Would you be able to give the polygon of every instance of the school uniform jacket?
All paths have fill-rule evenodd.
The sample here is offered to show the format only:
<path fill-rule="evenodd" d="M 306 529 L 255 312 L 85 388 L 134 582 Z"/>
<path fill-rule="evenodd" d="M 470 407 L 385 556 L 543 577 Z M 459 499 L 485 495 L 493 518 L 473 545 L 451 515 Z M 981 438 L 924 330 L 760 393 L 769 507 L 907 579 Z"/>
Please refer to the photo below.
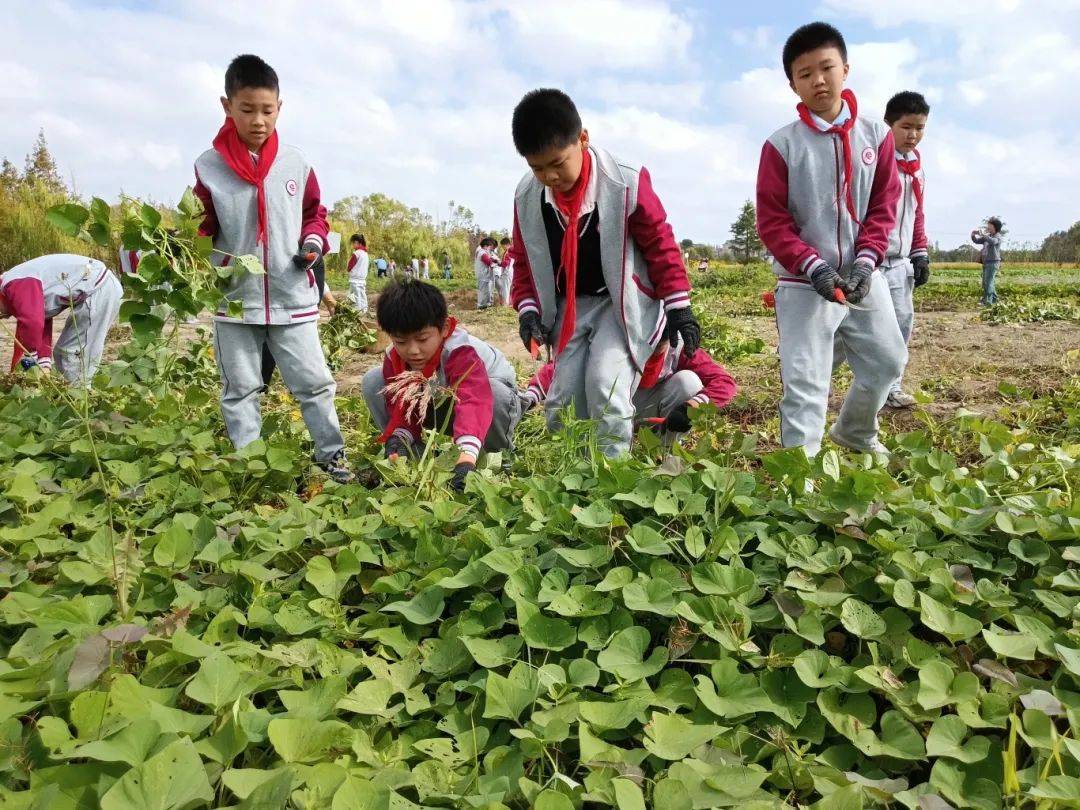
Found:
<path fill-rule="evenodd" d="M 205 214 L 200 232 L 214 239 L 214 259 L 222 266 L 228 265 L 234 255 L 254 254 L 260 259 L 266 272 L 263 276 L 244 273 L 230 279 L 224 293 L 224 302 L 216 313 L 215 320 L 260 325 L 286 325 L 318 319 L 319 294 L 314 272 L 299 270 L 292 260 L 302 242 L 311 238 L 320 241 L 324 254 L 329 247 L 326 238 L 329 228 L 315 173 L 303 155 L 293 147 L 282 144 L 264 183 L 267 214 L 267 238 L 265 244 L 256 244 L 258 228 L 257 188 L 238 177 L 214 148 L 204 152 L 195 162 L 196 183 L 194 192 L 203 203 Z M 232 318 L 227 315 L 227 303 L 236 301 L 243 304 L 242 318 Z"/>
<path fill-rule="evenodd" d="M 850 133 L 852 162 L 851 191 L 858 222 L 848 212 L 844 186 L 845 164 L 841 135 L 825 132 L 799 119 L 774 132 L 762 147 L 757 184 L 757 229 L 764 244 L 773 257 L 773 269 L 780 283 L 809 283 L 808 276 L 825 263 L 839 270 L 850 266 L 857 257 L 868 257 L 878 266 L 886 257 L 890 233 L 895 225 L 900 191 L 893 136 L 884 123 L 857 117 Z"/>
<path fill-rule="evenodd" d="M 99 260 L 72 254 L 53 254 L 39 257 L 15 266 L 0 276 L 0 291 L 6 298 L 12 315 L 16 320 L 16 339 L 11 366 L 13 370 L 24 356 L 46 369 L 52 367 L 52 319 L 67 309 L 79 306 L 101 288 L 111 271 Z"/>
<path fill-rule="evenodd" d="M 443 345 L 439 366 L 432 378 L 437 384 L 454 390 L 456 399 L 453 408 L 452 437 L 461 451 L 477 456 L 485 441 L 493 419 L 494 397 L 491 387 L 499 383 L 513 389 L 516 385 L 516 376 L 513 368 L 502 352 L 483 341 L 470 335 L 462 327 L 456 327 Z M 423 414 L 421 419 L 396 430 L 395 434 L 411 443 L 421 438 L 423 429 Z M 395 375 L 389 357 L 394 348 L 388 347 L 383 366 L 384 380 L 389 381 Z M 387 397 L 387 408 L 392 411 L 392 404 Z"/>
<path fill-rule="evenodd" d="M 366 250 L 362 248 L 353 251 L 348 263 L 347 270 L 348 275 L 357 280 L 366 280 L 368 275 L 369 265 L 369 258 Z"/>
<path fill-rule="evenodd" d="M 887 252 L 887 262 L 896 259 L 912 259 L 928 256 L 928 240 L 925 229 L 924 211 L 915 192 L 916 178 L 925 196 L 925 176 L 921 166 L 914 177 L 904 172 L 898 172 L 901 190 L 898 202 L 896 223 L 889 235 L 889 242 Z M 908 159 L 897 151 L 895 155 L 898 162 Z M 913 156 L 921 162 L 920 154 L 915 149 Z"/>
<path fill-rule="evenodd" d="M 679 371 L 693 371 L 702 382 L 702 389 L 690 399 L 700 404 L 712 403 L 721 408 L 733 400 L 738 390 L 737 385 L 729 372 L 703 349 L 699 349 L 688 359 L 682 350 L 682 342 L 680 337 L 675 345 L 668 350 L 658 377 L 653 385 L 661 385 Z M 538 372 L 529 381 L 525 396 L 533 403 L 542 403 L 546 398 L 554 374 L 555 362 L 549 362 L 540 368 Z"/>
<path fill-rule="evenodd" d="M 667 311 L 690 306 L 690 281 L 663 206 L 653 190 L 649 173 L 644 167 L 626 164 L 600 148 L 590 146 L 597 185 L 596 200 L 603 276 L 630 353 L 639 371 L 643 369 L 664 334 Z M 511 255 L 515 268 L 510 297 L 519 314 L 537 311 L 546 330 L 553 329 L 557 315 L 556 280 L 541 206 L 548 205 L 544 198 L 544 187 L 531 172 L 522 179 L 516 191 Z"/>
<path fill-rule="evenodd" d="M 486 270 L 493 272 L 498 264 L 498 260 L 493 256 L 491 251 L 482 247 L 478 247 L 474 255 L 474 271 L 478 278 Z"/>

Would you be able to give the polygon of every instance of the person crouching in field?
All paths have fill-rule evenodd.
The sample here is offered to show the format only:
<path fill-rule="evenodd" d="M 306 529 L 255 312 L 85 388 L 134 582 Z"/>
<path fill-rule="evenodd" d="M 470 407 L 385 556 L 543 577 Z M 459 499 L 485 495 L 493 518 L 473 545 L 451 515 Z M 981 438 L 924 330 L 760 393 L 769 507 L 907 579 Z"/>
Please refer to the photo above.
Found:
<path fill-rule="evenodd" d="M 971 236 L 973 242 L 982 246 L 980 253 L 980 261 L 982 265 L 982 296 L 980 306 L 991 306 L 997 302 L 996 287 L 996 277 L 999 271 L 1001 262 L 1002 222 L 998 217 L 991 217 L 986 222 L 984 228 L 973 230 Z"/>
<path fill-rule="evenodd" d="M 48 374 L 54 362 L 61 375 L 72 385 L 89 385 L 100 363 L 108 332 L 117 321 L 122 297 L 120 280 L 99 260 L 74 254 L 53 254 L 39 257 L 15 266 L 0 276 L 0 318 L 14 317 L 16 321 L 15 340 L 11 370 L 37 367 Z M 54 348 L 52 337 L 52 319 L 68 310 L 68 318 Z"/>
<path fill-rule="evenodd" d="M 367 287 L 366 287 L 369 268 L 369 258 L 367 252 L 366 240 L 362 234 L 354 234 L 351 238 L 352 255 L 349 260 L 347 269 L 350 288 L 350 297 L 361 314 L 367 314 L 368 308 Z"/>
<path fill-rule="evenodd" d="M 494 271 L 498 264 L 498 260 L 495 254 L 497 243 L 492 237 L 485 237 L 481 241 L 474 255 L 474 269 L 477 281 L 477 309 L 482 310 L 493 306 L 494 298 Z"/>
<path fill-rule="evenodd" d="M 481 451 L 512 450 L 514 429 L 521 416 L 515 373 L 507 358 L 497 349 L 466 332 L 448 313 L 446 301 L 440 290 L 430 283 L 408 279 L 387 285 L 376 303 L 377 324 L 391 338 L 382 366 L 369 370 L 362 379 L 362 395 L 381 433 L 387 458 L 415 456 L 424 429 L 449 430 L 459 451 L 452 484 L 455 489 L 461 490 Z M 444 404 L 428 397 L 431 383 L 453 391 Z"/>
<path fill-rule="evenodd" d="M 520 335 L 525 346 L 555 343 L 556 365 L 545 405 L 549 430 L 559 429 L 562 409 L 572 405 L 578 417 L 597 420 L 600 449 L 610 457 L 628 452 L 633 431 L 634 395 L 645 367 L 665 336 L 672 342 L 681 336 L 685 353 L 692 357 L 700 344 L 700 328 L 690 309 L 690 284 L 683 258 L 646 168 L 621 161 L 592 143 L 571 98 L 557 89 L 537 89 L 525 95 L 512 113 L 513 142 L 531 170 L 516 187 L 511 255 L 515 268 L 511 299 L 519 315 Z"/>
<path fill-rule="evenodd" d="M 894 95 L 886 105 L 884 120 L 889 125 L 895 144 L 895 153 L 901 188 L 895 225 L 890 233 L 886 256 L 882 269 L 888 284 L 894 311 L 905 345 L 910 342 L 914 319 L 913 290 L 929 281 L 930 264 L 925 226 L 924 198 L 925 182 L 918 145 L 923 138 L 929 112 L 929 105 L 920 93 L 906 91 Z M 915 404 L 915 397 L 902 389 L 902 375 L 893 382 L 885 404 L 894 408 L 908 408 Z"/>
<path fill-rule="evenodd" d="M 669 345 L 665 339 L 647 366 L 633 399 L 636 420 L 663 419 L 660 429 L 662 434 L 676 437 L 690 429 L 689 409 L 709 403 L 722 407 L 731 402 L 738 390 L 735 381 L 727 370 L 702 348 L 689 357 L 682 351 L 681 338 L 677 337 L 675 345 Z M 555 364 L 549 361 L 530 380 L 526 389 L 522 394 L 523 409 L 527 410 L 545 401 L 555 370 Z"/>
<path fill-rule="evenodd" d="M 782 61 L 791 89 L 799 96 L 798 119 L 776 131 L 763 145 L 757 183 L 757 227 L 763 243 L 774 258 L 773 269 L 778 278 L 775 300 L 783 394 L 780 404 L 782 446 L 803 447 L 808 455 L 817 455 L 823 439 L 836 340 L 842 344 L 855 377 L 829 437 L 839 445 L 861 451 L 886 452 L 878 437 L 877 415 L 907 360 L 906 346 L 893 312 L 887 282 L 875 268 L 884 259 L 895 220 L 900 189 L 893 136 L 885 123 L 859 117 L 855 95 L 843 87 L 849 71 L 845 41 L 838 30 L 819 21 L 797 29 L 784 45 Z"/>
<path fill-rule="evenodd" d="M 260 437 L 262 424 L 260 401 L 264 386 L 261 372 L 265 346 L 276 362 L 286 386 L 296 399 L 315 446 L 315 462 L 340 484 L 352 481 L 334 402 L 336 386 L 325 360 L 318 333 L 320 292 L 313 266 L 327 248 L 328 222 L 314 171 L 298 149 L 279 144 L 276 123 L 281 106 L 278 78 L 273 69 L 257 56 L 241 55 L 233 60 L 225 74 L 225 97 L 220 99 L 227 118 L 210 148 L 196 160 L 196 193 L 206 210 L 200 232 L 213 238 L 215 254 L 224 265 L 237 255 L 254 254 L 263 262 L 264 275 L 241 274 L 230 279 L 223 304 L 214 317 L 215 352 L 222 379 L 221 407 L 229 437 L 238 449 Z M 239 316 L 230 315 L 229 303 L 243 308 Z"/>

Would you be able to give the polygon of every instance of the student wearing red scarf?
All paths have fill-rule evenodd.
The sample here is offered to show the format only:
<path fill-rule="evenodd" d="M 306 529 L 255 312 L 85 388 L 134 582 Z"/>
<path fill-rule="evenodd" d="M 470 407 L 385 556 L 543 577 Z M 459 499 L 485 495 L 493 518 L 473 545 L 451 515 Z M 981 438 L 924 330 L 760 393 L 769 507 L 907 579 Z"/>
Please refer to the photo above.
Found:
<path fill-rule="evenodd" d="M 196 193 L 206 210 L 200 232 L 214 239 L 214 259 L 225 267 L 239 255 L 254 254 L 262 263 L 265 274 L 238 273 L 229 278 L 221 305 L 215 315 L 215 350 L 222 378 L 221 408 L 230 438 L 238 449 L 259 438 L 262 426 L 260 400 L 264 387 L 262 371 L 264 349 L 268 349 L 281 373 L 283 381 L 296 399 L 315 446 L 315 461 L 339 484 L 354 479 L 345 459 L 344 445 L 334 404 L 335 384 L 324 357 L 317 331 L 320 293 L 313 265 L 327 249 L 328 222 L 314 171 L 298 149 L 279 143 L 276 125 L 281 106 L 278 78 L 273 69 L 257 56 L 244 55 L 234 58 L 225 75 L 226 96 L 221 99 L 226 118 L 211 147 L 196 160 Z"/>
<path fill-rule="evenodd" d="M 892 306 L 888 285 L 877 269 L 884 259 L 896 218 L 900 190 L 892 134 L 883 123 L 859 116 L 856 95 L 843 88 L 848 74 L 847 51 L 842 35 L 833 26 L 818 22 L 800 27 L 786 41 L 782 61 L 791 88 L 799 97 L 798 118 L 769 137 L 762 150 L 757 185 L 757 227 L 764 244 L 772 255 L 777 282 L 775 301 L 783 394 L 780 405 L 781 441 L 784 447 L 803 447 L 809 456 L 819 452 L 824 435 L 835 344 L 843 348 L 855 378 L 829 436 L 836 444 L 860 451 L 886 452 L 878 437 L 877 414 L 906 363 L 907 351 Z"/>
<path fill-rule="evenodd" d="M 558 430 L 562 410 L 571 405 L 578 416 L 597 420 L 600 447 L 608 457 L 628 452 L 633 429 L 634 397 L 642 375 L 664 338 L 681 337 L 686 354 L 692 357 L 700 342 L 700 329 L 690 309 L 690 282 L 673 232 L 645 167 L 628 164 L 591 143 L 573 101 L 559 90 L 541 89 L 528 93 L 515 108 L 512 124 L 513 143 L 532 171 L 517 185 L 510 256 L 515 268 L 510 301 L 518 311 L 521 337 L 527 348 L 544 343 L 553 347 L 555 370 L 545 404 L 549 429 Z"/>

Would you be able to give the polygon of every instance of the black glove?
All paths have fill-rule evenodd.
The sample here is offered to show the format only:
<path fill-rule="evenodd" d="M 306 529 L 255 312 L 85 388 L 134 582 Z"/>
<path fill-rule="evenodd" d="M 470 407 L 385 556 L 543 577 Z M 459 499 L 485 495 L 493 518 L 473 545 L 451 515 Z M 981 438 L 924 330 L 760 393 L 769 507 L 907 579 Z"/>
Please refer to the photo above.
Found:
<path fill-rule="evenodd" d="M 388 459 L 395 455 L 406 458 L 410 457 L 411 445 L 405 439 L 397 435 L 391 435 L 385 443 L 384 447 L 385 457 Z"/>
<path fill-rule="evenodd" d="M 455 465 L 452 479 L 450 485 L 455 492 L 463 492 L 465 487 L 466 477 L 470 473 L 475 469 L 475 464 L 470 462 L 460 462 Z"/>
<path fill-rule="evenodd" d="M 841 285 L 841 279 L 836 269 L 829 265 L 823 263 L 818 268 L 811 272 L 810 277 L 811 284 L 816 292 L 827 301 L 834 302 L 836 289 Z"/>
<path fill-rule="evenodd" d="M 311 269 L 320 257 L 322 253 L 322 245 L 320 241 L 308 240 L 301 244 L 298 251 L 294 256 L 292 260 L 295 266 L 300 270 L 305 271 Z"/>
<path fill-rule="evenodd" d="M 670 344 L 675 345 L 675 336 L 681 336 L 683 343 L 683 349 L 685 356 L 692 357 L 700 346 L 701 336 L 700 324 L 694 316 L 689 306 L 681 308 L 673 309 L 667 313 L 667 324 L 665 335 Z"/>
<path fill-rule="evenodd" d="M 688 413 L 688 407 L 687 403 L 681 403 L 672 410 L 668 415 L 662 425 L 664 431 L 675 433 L 685 433 L 691 429 L 691 422 Z"/>
<path fill-rule="evenodd" d="M 541 321 L 540 315 L 536 311 L 529 310 L 519 315 L 519 335 L 526 349 L 532 352 L 532 346 L 530 345 L 534 340 L 537 344 L 544 345 L 548 344 L 548 340 Z"/>
<path fill-rule="evenodd" d="M 926 283 L 929 279 L 930 273 L 930 259 L 926 256 L 920 256 L 912 260 L 914 272 L 914 286 L 919 287 Z"/>
<path fill-rule="evenodd" d="M 849 303 L 857 304 L 863 300 L 870 291 L 872 277 L 875 265 L 871 260 L 863 258 L 856 260 L 849 275 L 842 285 Z"/>

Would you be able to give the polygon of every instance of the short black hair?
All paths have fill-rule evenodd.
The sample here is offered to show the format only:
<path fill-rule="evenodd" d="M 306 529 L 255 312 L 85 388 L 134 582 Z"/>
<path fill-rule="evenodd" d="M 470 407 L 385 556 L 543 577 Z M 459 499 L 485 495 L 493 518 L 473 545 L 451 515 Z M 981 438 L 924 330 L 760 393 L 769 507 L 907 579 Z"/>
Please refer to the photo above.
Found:
<path fill-rule="evenodd" d="M 987 224 L 993 225 L 996 232 L 1000 233 L 1002 230 L 1003 224 L 1000 218 L 995 216 L 987 219 Z"/>
<path fill-rule="evenodd" d="M 484 237 L 479 243 L 481 247 L 494 247 L 498 244 L 495 239 L 491 237 Z"/>
<path fill-rule="evenodd" d="M 365 238 L 362 234 L 356 233 L 350 237 L 350 243 L 354 243 L 359 242 L 362 246 L 366 247 L 366 242 Z"/>
<path fill-rule="evenodd" d="M 503 237 L 500 241 L 501 246 L 502 245 L 506 245 L 511 244 L 511 239 L 508 237 Z"/>
<path fill-rule="evenodd" d="M 512 118 L 512 135 L 515 147 L 521 156 L 526 157 L 540 153 L 552 148 L 563 148 L 572 144 L 580 135 L 583 128 L 581 119 L 575 104 L 567 94 L 557 89 L 541 88 L 528 92 L 515 107 Z"/>
<path fill-rule="evenodd" d="M 912 114 L 919 115 L 928 115 L 930 111 L 929 105 L 925 99 L 920 93 L 912 91 L 903 91 L 894 95 L 887 103 L 884 115 L 884 119 L 890 126 L 906 115 Z"/>
<path fill-rule="evenodd" d="M 801 26 L 790 35 L 785 43 L 782 54 L 783 65 L 787 79 L 792 80 L 792 66 L 794 61 L 802 55 L 822 47 L 832 46 L 838 49 L 844 63 L 847 63 L 848 55 L 845 41 L 839 30 L 830 24 L 818 21 Z"/>
<path fill-rule="evenodd" d="M 228 66 L 225 75 L 225 94 L 230 99 L 239 91 L 246 88 L 264 88 L 279 93 L 279 82 L 277 74 L 271 66 L 258 56 L 250 54 L 243 54 L 235 57 Z"/>
<path fill-rule="evenodd" d="M 446 299 L 438 288 L 431 284 L 410 278 L 392 280 L 379 295 L 376 307 L 376 317 L 379 327 L 389 335 L 405 335 L 417 332 L 429 326 L 442 329 L 447 321 L 448 311 Z"/>

